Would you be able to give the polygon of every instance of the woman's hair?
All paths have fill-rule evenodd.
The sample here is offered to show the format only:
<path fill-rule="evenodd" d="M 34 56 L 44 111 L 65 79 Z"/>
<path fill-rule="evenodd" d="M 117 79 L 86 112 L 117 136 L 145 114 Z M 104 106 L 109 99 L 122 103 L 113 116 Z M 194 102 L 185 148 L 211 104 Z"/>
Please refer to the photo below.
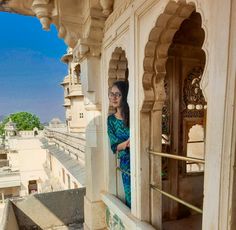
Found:
<path fill-rule="evenodd" d="M 123 119 L 126 126 L 129 127 L 129 106 L 127 102 L 128 91 L 129 87 L 128 82 L 124 81 L 117 81 L 113 83 L 112 87 L 115 86 L 118 88 L 122 95 L 121 100 L 121 115 Z"/>

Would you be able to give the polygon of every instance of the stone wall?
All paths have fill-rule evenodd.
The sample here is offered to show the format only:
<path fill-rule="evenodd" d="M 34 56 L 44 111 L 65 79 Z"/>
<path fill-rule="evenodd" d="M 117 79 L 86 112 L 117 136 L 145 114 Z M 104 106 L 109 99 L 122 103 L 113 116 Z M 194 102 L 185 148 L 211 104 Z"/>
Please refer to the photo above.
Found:
<path fill-rule="evenodd" d="M 1 229 L 8 230 L 19 230 L 18 224 L 16 218 L 14 211 L 12 202 L 9 200 L 8 200 L 5 206 L 4 212 L 1 225 L 0 224 Z"/>
<path fill-rule="evenodd" d="M 84 202 L 85 188 L 81 188 L 79 189 L 75 189 L 48 193 L 31 195 L 27 199 L 19 201 L 9 202 L 7 206 L 11 212 L 4 213 L 5 225 L 5 230 L 12 230 L 17 228 L 10 227 L 10 225 L 17 221 L 19 229 L 45 229 L 55 227 L 64 226 L 68 226 L 83 223 L 84 217 Z M 14 212 L 10 210 L 12 205 Z M 5 218 L 7 213 L 9 218 Z"/>

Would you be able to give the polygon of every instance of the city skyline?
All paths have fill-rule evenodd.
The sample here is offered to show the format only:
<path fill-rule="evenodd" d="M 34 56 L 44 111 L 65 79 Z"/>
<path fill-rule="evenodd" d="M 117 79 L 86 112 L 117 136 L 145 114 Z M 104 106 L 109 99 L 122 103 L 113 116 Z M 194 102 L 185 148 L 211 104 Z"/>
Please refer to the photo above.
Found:
<path fill-rule="evenodd" d="M 1 30 L 0 43 L 0 83 L 1 87 L 0 94 L 0 115 L 8 115 L 15 112 L 26 111 L 34 114 L 38 116 L 42 122 L 48 122 L 54 117 L 58 117 L 64 121 L 64 109 L 62 105 L 64 100 L 63 89 L 60 84 L 67 73 L 67 66 L 60 61 L 61 56 L 66 52 L 66 46 L 63 40 L 59 39 L 57 35 L 57 30 L 53 26 L 49 32 L 42 30 L 40 22 L 37 18 L 6 13 L 0 13 L 0 26 Z"/>

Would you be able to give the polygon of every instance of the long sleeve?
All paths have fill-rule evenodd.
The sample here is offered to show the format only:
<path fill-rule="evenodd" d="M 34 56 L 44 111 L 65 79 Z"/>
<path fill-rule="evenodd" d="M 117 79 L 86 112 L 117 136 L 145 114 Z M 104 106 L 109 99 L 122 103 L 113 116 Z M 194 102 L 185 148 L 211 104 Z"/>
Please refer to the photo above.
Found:
<path fill-rule="evenodd" d="M 120 144 L 122 141 L 119 139 L 118 138 L 115 134 L 114 124 L 113 123 L 110 117 L 108 117 L 107 124 L 108 130 L 107 130 L 110 141 L 111 148 L 114 154 L 117 152 L 117 148 L 118 144 Z"/>

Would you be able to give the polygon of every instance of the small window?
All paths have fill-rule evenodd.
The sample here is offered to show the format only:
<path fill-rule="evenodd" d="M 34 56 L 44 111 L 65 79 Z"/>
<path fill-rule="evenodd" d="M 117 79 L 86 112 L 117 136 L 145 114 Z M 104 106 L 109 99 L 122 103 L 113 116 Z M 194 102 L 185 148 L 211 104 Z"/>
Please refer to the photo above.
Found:
<path fill-rule="evenodd" d="M 49 156 L 49 160 L 50 168 L 51 172 L 53 168 L 52 167 L 52 158 L 50 154 Z"/>
<path fill-rule="evenodd" d="M 37 181 L 35 180 L 30 180 L 28 183 L 28 193 L 31 194 L 36 193 L 38 190 L 37 185 Z"/>
<path fill-rule="evenodd" d="M 66 170 L 62 169 L 63 182 L 64 184 L 65 182 L 65 171 Z"/>
<path fill-rule="evenodd" d="M 68 189 L 72 189 L 71 188 L 70 175 L 68 173 L 67 175 L 68 185 Z"/>
<path fill-rule="evenodd" d="M 204 159 L 205 157 L 204 150 L 205 146 L 204 139 L 204 130 L 202 126 L 197 124 L 193 126 L 192 127 L 189 131 L 188 137 L 189 137 L 187 144 L 187 157 L 191 157 L 199 159 Z M 187 173 L 198 172 L 203 172 L 204 170 L 204 165 L 201 163 L 196 163 L 188 162 L 187 160 L 186 164 L 187 168 Z"/>
<path fill-rule="evenodd" d="M 80 118 L 83 118 L 84 117 L 83 113 L 79 113 Z"/>
<path fill-rule="evenodd" d="M 76 65 L 78 66 L 75 66 L 74 72 L 75 78 L 76 76 L 75 83 L 77 84 L 81 84 L 81 75 L 80 77 L 81 72 L 80 65 Z"/>

